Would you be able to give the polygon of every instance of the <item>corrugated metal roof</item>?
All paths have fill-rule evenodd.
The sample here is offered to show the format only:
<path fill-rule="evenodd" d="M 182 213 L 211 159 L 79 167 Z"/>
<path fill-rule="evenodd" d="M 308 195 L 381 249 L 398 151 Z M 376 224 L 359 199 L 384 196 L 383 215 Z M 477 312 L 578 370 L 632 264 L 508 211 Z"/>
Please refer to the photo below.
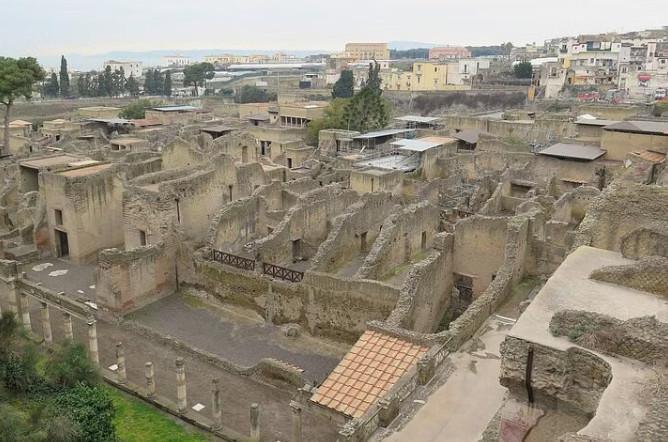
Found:
<path fill-rule="evenodd" d="M 429 149 L 437 147 L 443 144 L 442 143 L 419 140 L 405 139 L 400 139 L 389 144 L 396 146 L 401 150 L 411 151 L 416 152 L 423 152 Z"/>
<path fill-rule="evenodd" d="M 654 121 L 625 121 L 614 124 L 605 127 L 605 130 L 625 132 L 629 132 L 664 135 L 668 134 L 668 122 Z"/>
<path fill-rule="evenodd" d="M 434 117 L 426 117 L 411 115 L 405 115 L 407 116 L 396 117 L 395 120 L 408 122 L 425 123 L 432 123 L 440 120 L 440 118 Z"/>
<path fill-rule="evenodd" d="M 162 112 L 174 112 L 193 111 L 197 111 L 202 109 L 193 106 L 187 105 L 172 105 L 170 106 L 161 106 L 152 108 L 152 110 L 154 110 Z"/>
<path fill-rule="evenodd" d="M 604 155 L 607 152 L 596 146 L 572 144 L 558 143 L 543 150 L 538 154 L 561 158 L 570 159 L 592 161 Z"/>
<path fill-rule="evenodd" d="M 466 129 L 454 134 L 453 133 L 453 137 L 457 139 L 465 142 L 471 144 L 477 144 L 480 134 L 483 130 L 475 129 Z"/>
<path fill-rule="evenodd" d="M 607 126 L 619 123 L 620 121 L 616 120 L 594 119 L 582 118 L 578 118 L 575 123 L 579 125 L 598 126 Z"/>
<path fill-rule="evenodd" d="M 268 121 L 269 119 L 269 115 L 267 114 L 254 114 L 249 116 L 246 118 L 250 120 L 263 121 Z"/>
<path fill-rule="evenodd" d="M 111 125 L 115 125 L 120 124 L 120 125 L 127 124 L 132 124 L 132 121 L 127 119 L 119 118 L 87 118 L 86 121 L 103 123 Z"/>
<path fill-rule="evenodd" d="M 415 131 L 411 129 L 386 129 L 384 130 L 376 131 L 358 135 L 352 138 L 357 139 L 370 139 L 401 134 L 413 132 Z"/>

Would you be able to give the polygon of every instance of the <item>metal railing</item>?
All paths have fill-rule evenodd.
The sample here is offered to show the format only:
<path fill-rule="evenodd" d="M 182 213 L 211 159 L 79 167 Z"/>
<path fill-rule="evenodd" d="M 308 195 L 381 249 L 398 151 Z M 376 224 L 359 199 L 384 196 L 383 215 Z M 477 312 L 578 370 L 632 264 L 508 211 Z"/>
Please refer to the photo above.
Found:
<path fill-rule="evenodd" d="M 255 260 L 231 254 L 221 251 L 213 249 L 212 252 L 212 259 L 217 262 L 225 264 L 244 270 L 255 271 Z"/>
<path fill-rule="evenodd" d="M 263 273 L 273 277 L 291 282 L 300 282 L 303 280 L 304 272 L 297 271 L 287 268 L 267 263 L 263 263 Z"/>

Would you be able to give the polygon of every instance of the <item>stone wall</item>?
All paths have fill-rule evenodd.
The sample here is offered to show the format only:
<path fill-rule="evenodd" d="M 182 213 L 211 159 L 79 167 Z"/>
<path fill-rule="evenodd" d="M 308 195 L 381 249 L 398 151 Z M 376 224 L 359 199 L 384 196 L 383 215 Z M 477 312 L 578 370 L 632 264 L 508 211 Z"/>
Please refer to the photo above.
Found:
<path fill-rule="evenodd" d="M 458 221 L 455 227 L 454 240 L 454 260 L 453 271 L 459 274 L 471 277 L 473 281 L 473 292 L 474 296 L 481 294 L 490 284 L 504 262 L 504 256 L 506 241 L 506 235 L 509 218 L 503 217 L 486 217 L 477 215 Z"/>
<path fill-rule="evenodd" d="M 668 297 L 668 259 L 655 256 L 656 257 L 644 258 L 639 261 L 629 265 L 604 267 L 596 270 L 590 275 L 590 278 L 597 280 L 628 287 Z"/>
<path fill-rule="evenodd" d="M 665 229 L 668 218 L 668 188 L 662 187 L 628 183 L 612 184 L 593 200 L 585 217 L 577 231 L 573 248 L 585 245 L 615 251 L 620 251 L 625 237 L 640 229 L 646 229 L 661 232 Z M 651 246 L 647 244 L 642 247 L 646 249 Z"/>
<path fill-rule="evenodd" d="M 306 272 L 302 283 L 290 283 L 276 280 L 258 273 L 240 270 L 209 260 L 210 252 L 205 249 L 195 254 L 195 272 L 183 281 L 201 288 L 222 300 L 253 309 L 275 324 L 298 323 L 308 329 L 310 333 L 353 342 L 366 330 L 366 321 L 386 318 L 394 306 L 399 295 L 398 290 L 388 285 L 376 281 L 360 280 L 353 280 L 315 272 Z"/>
<path fill-rule="evenodd" d="M 381 231 L 355 277 L 362 279 L 382 279 L 397 267 L 407 263 L 413 258 L 431 248 L 439 226 L 439 216 L 438 209 L 426 201 L 408 206 L 403 211 L 395 213 L 387 218 Z"/>
<path fill-rule="evenodd" d="M 313 259 L 312 269 L 322 272 L 330 272 L 360 255 L 366 255 L 382 229 L 383 224 L 392 211 L 396 209 L 396 202 L 389 193 L 374 193 L 364 195 L 360 201 L 354 204 L 343 214 L 333 219 L 331 230 L 327 238 L 320 246 L 316 255 Z"/>
<path fill-rule="evenodd" d="M 508 336 L 501 346 L 502 363 L 501 361 L 500 383 L 511 390 L 514 395 L 526 397 L 526 369 L 530 347 L 533 351 L 533 363 L 530 384 L 537 402 L 552 403 L 555 398 L 577 409 L 590 417 L 594 415 L 602 394 L 612 379 L 611 366 L 599 357 L 588 351 L 575 347 L 563 351 Z"/>
<path fill-rule="evenodd" d="M 173 251 L 167 250 L 164 244 L 160 243 L 125 251 L 117 249 L 109 249 L 100 251 L 96 276 L 96 298 L 98 303 L 118 315 L 123 315 L 135 310 L 175 291 L 177 284 L 176 260 Z"/>

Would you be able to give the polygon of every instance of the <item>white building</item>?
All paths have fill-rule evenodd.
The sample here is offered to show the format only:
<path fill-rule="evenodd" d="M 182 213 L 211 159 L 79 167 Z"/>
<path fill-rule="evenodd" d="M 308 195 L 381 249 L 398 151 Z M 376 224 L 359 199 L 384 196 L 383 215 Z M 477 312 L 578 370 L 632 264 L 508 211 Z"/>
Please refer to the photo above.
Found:
<path fill-rule="evenodd" d="M 106 70 L 107 65 L 111 67 L 112 72 L 118 70 L 123 69 L 126 78 L 128 78 L 132 75 L 136 78 L 142 77 L 142 68 L 143 70 L 142 62 L 138 61 L 125 61 L 107 60 L 103 65 L 103 70 Z"/>
<path fill-rule="evenodd" d="M 171 56 L 166 56 L 162 58 L 162 66 L 170 66 L 183 67 L 192 63 L 190 57 L 181 55 L 169 55 Z"/>

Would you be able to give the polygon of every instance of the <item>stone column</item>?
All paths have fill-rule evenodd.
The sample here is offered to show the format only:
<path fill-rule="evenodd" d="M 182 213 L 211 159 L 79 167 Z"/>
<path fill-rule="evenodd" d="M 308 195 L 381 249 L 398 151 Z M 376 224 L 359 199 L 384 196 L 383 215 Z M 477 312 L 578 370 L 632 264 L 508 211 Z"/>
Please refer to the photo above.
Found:
<path fill-rule="evenodd" d="M 97 336 L 96 327 L 96 320 L 92 317 L 90 317 L 87 323 L 88 327 L 89 349 L 89 354 L 90 358 L 94 365 L 99 367 L 99 357 Z"/>
<path fill-rule="evenodd" d="M 295 401 L 291 401 L 290 406 L 292 413 L 292 438 L 291 442 L 302 442 L 302 416 L 301 418 L 302 409 L 301 404 Z"/>
<path fill-rule="evenodd" d="M 116 344 L 117 373 L 117 379 L 120 384 L 125 384 L 127 381 L 127 376 L 125 362 L 125 357 L 124 353 L 123 344 L 120 342 Z"/>
<path fill-rule="evenodd" d="M 22 292 L 20 295 L 20 306 L 23 326 L 29 331 L 31 330 L 31 320 L 29 310 L 29 299 L 27 294 Z"/>
<path fill-rule="evenodd" d="M 9 311 L 14 313 L 18 316 L 19 311 L 18 306 L 18 299 L 16 285 L 17 282 L 13 281 L 8 284 L 8 301 Z"/>
<path fill-rule="evenodd" d="M 145 365 L 146 390 L 147 397 L 154 397 L 155 393 L 154 368 L 152 362 L 147 362 Z"/>
<path fill-rule="evenodd" d="M 212 403 L 212 413 L 214 429 L 218 429 L 222 428 L 222 418 L 221 401 L 219 383 L 218 379 L 212 379 L 212 398 L 211 396 Z"/>
<path fill-rule="evenodd" d="M 255 441 L 260 441 L 259 411 L 259 406 L 256 402 L 250 405 L 250 438 Z"/>
<path fill-rule="evenodd" d="M 185 373 L 184 360 L 181 356 L 176 359 L 176 375 L 177 397 L 177 411 L 181 413 L 185 412 L 187 408 L 186 374 Z"/>
<path fill-rule="evenodd" d="M 63 326 L 65 339 L 74 340 L 72 321 L 72 319 L 71 314 L 67 312 L 63 312 Z"/>
<path fill-rule="evenodd" d="M 49 308 L 47 303 L 41 301 L 41 311 L 40 309 L 44 341 L 47 344 L 51 344 L 53 341 L 51 325 L 50 320 Z"/>

